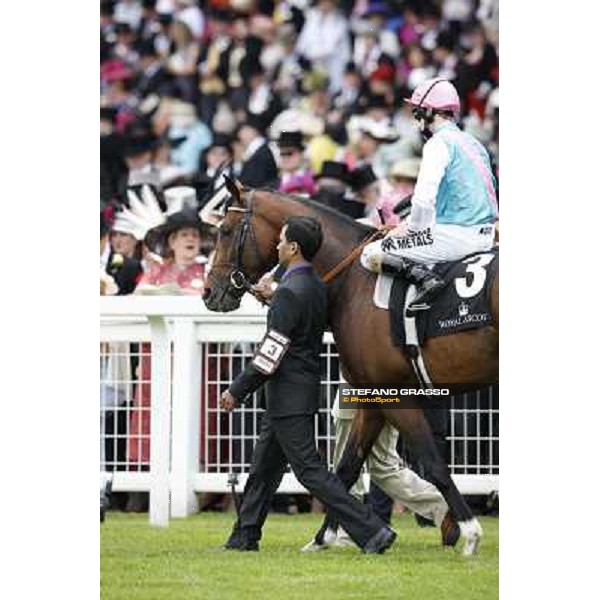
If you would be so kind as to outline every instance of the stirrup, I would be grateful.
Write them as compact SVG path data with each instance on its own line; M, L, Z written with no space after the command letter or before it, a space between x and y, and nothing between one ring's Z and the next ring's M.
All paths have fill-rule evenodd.
M418 303L416 304L412 303L408 306L407 310L407 314L412 314L410 313L428 310L431 308L431 305L426 303Z

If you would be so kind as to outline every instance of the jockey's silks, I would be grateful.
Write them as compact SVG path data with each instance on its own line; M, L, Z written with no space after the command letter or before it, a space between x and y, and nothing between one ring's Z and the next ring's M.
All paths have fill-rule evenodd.
M445 142L449 155L449 162L439 187L436 199L436 222L440 224L451 224L467 226L493 223L497 219L498 213L495 189L496 184L492 171L489 157L483 145L471 135L462 131L453 123L446 123L436 132L434 137Z

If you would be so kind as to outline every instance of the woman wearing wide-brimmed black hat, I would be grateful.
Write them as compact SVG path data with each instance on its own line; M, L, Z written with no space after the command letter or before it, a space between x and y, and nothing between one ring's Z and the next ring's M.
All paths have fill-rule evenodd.
M206 260L200 253L202 238L202 225L198 218L196 208L188 207L169 216L164 224L151 231L153 249L161 254L163 258L162 264L150 262L136 290L135 294L144 294L179 295L184 294L201 295L204 287L205 269ZM135 465L143 465L148 464L150 452L150 385L151 375L150 344L141 344L140 382L136 388L134 404L130 419L128 442L128 460ZM146 509L147 500L146 495L133 495L127 509L133 511Z
M191 207L187 207L182 210L169 216L165 223L151 232L152 241L154 248L163 258L163 264L151 264L137 288L135 293L161 293L188 294L201 294L204 286L204 275L206 258L201 255L202 233L206 233L206 226L199 220L196 210Z

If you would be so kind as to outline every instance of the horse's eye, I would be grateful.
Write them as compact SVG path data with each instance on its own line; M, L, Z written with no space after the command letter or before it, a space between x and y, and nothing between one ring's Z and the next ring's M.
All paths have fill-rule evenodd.
M231 227L223 225L219 230L221 235L225 237L230 235L232 231Z

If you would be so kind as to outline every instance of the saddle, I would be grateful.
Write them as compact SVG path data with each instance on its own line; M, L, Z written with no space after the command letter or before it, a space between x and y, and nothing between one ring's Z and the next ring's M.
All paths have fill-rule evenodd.
M395 345L402 347L415 343L422 345L427 339L447 335L466 330L489 326L492 320L489 310L491 287L498 269L500 247L496 246L489 251L475 253L457 261L438 263L431 268L445 283L428 310L413 312L407 309L414 294L414 287L403 278L380 274L375 287L374 302L377 307L389 310L392 338ZM407 326L407 319L413 319L414 323Z
M414 311L409 308L416 295L415 286L406 281L403 277L380 274L377 280L374 293L374 302L377 307L389 310L392 341L395 345L401 347L408 356L421 388L434 388L422 356L421 347L425 340L470 329L485 327L491 324L492 316L489 310L491 288L497 272L499 260L499 247L495 246L490 251L472 254L458 261L438 263L431 268L445 282L428 310Z

